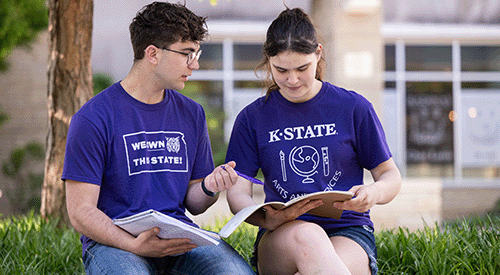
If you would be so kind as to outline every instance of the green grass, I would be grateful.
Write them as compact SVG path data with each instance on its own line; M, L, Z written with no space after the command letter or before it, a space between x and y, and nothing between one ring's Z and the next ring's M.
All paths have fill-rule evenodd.
M63 229L57 228L55 221L46 222L40 216L30 215L16 218L4 219L0 220L0 274L84 274L84 271L81 259L81 247L78 233L72 229Z
M433 227L426 227L421 230L413 231L403 228L384 230L376 233L376 237L379 255L379 264L380 274L500 274L500 216L485 216L485 217L460 220ZM57 228L55 221L46 222L37 215L32 214L27 216L8 218L0 218L0 274L84 274L81 258L81 247L78 233L70 228L63 229ZM227 240L247 261L251 256L253 243L257 228L247 224L242 224ZM204 227L217 233L226 221L218 221L214 226Z
M468 220L460 220L446 223L440 226L429 227L413 232L403 228L381 231L376 235L379 257L379 268L382 274L417 274L421 275L430 274L500 274L500 216L485 216L483 217L475 217Z
M227 238L223 239L227 242L249 263L252 256L253 246L258 229L258 227L251 225L247 223L243 223ZM206 226L202 228L210 231L219 232L221 228L225 225L228 220L221 221L217 219L214 226Z

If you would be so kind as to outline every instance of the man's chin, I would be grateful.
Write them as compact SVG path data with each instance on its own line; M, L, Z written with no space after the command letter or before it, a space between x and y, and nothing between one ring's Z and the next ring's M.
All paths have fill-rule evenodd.
M185 83L180 83L174 86L176 87L172 88L177 91L180 91L184 89L185 87Z

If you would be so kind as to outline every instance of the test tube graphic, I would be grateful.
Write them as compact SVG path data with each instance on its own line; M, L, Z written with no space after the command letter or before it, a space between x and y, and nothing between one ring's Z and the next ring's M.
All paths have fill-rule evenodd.
M328 176L329 174L329 160L328 151L328 147L322 147L322 152L323 166L324 176Z
M287 179L286 171L285 160L285 155L283 151L281 149L280 152L280 157L281 167L283 179L286 183Z

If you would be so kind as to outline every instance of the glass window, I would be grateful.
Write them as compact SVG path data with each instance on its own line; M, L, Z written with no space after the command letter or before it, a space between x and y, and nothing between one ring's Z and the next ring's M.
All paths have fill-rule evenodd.
M406 46L406 71L452 71L452 53L451 46Z
M385 81L385 88L388 89L395 89L396 87L396 82L394 81Z
M234 44L234 70L254 70L262 60L263 56L262 52L263 52L263 44Z
M222 54L222 44L202 44L201 47L202 51L203 51L201 55L199 60L200 70L221 70L223 69Z
M407 130L407 175L411 177L451 177L454 175L453 164L454 157L453 140L453 124L454 114L452 111L452 83L444 82L406 82L407 92L406 120Z
M262 81L235 81L234 83L234 87L238 89L263 89L264 87L264 82Z
M396 58L395 55L395 45L392 45L388 44L390 45L385 45L385 70L388 71L395 71Z
M189 81L185 83L185 88L180 92L201 104L205 109L212 108L222 108L222 97L223 85L222 81Z
M386 108L383 108L382 116L383 118L382 122L387 142L392 153L395 161L398 161L396 152L398 144L399 139L398 132L398 127L397 123L398 119L397 108L397 97L395 89L389 88L385 90L382 99L383 99L383 103Z
M461 46L461 65L462 71L476 71L481 72L496 71L500 71L500 46Z
M462 173L464 178L500 178L500 82L485 82L481 83L463 83L462 98L462 156Z
M486 91L489 90L500 90L500 82L462 82L462 84L461 85L463 90L465 91L468 89L485 89Z

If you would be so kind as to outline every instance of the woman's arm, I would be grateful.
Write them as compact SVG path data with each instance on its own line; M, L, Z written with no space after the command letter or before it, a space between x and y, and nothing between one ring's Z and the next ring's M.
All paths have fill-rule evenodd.
M367 211L376 204L386 204L393 200L400 190L401 186L401 178L400 173L392 158L390 158L370 171L374 180L373 183L366 185L358 185L353 187L349 190L355 194L355 198L348 201L334 203L335 207L345 210L349 210L359 212L365 212Z

